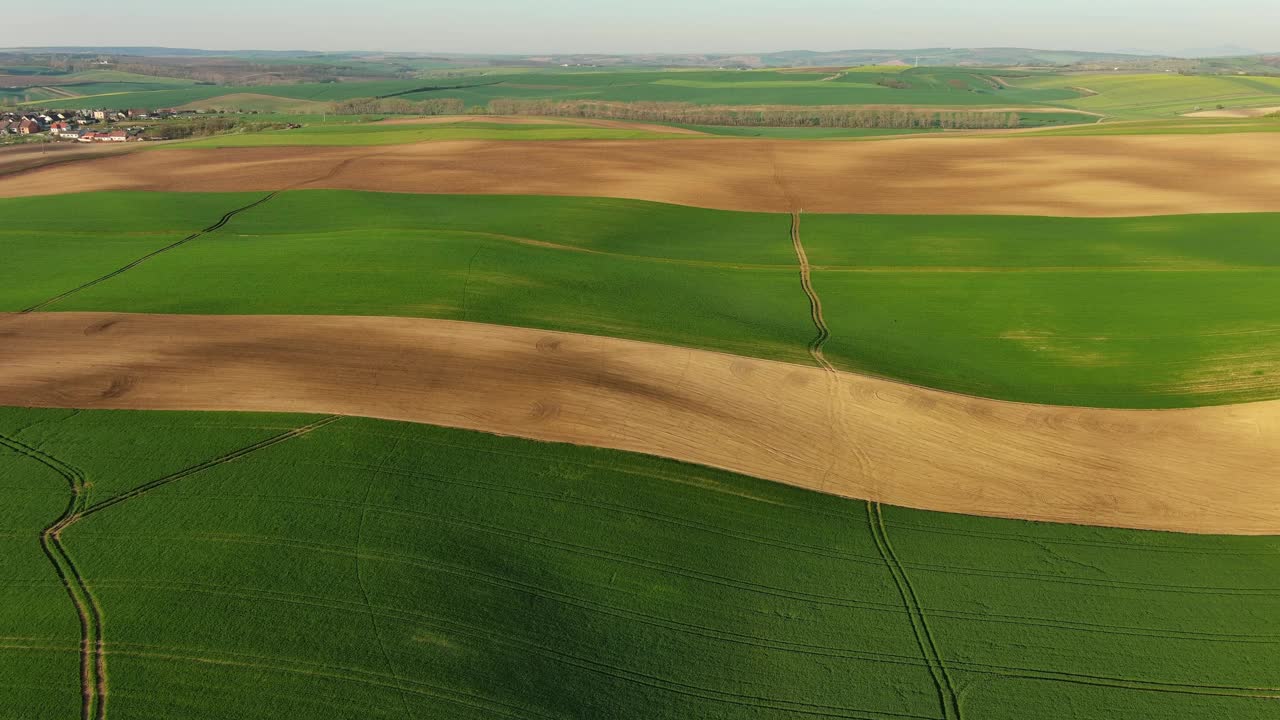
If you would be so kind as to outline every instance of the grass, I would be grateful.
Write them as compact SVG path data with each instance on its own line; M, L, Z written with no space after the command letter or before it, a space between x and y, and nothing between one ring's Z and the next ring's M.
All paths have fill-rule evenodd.
M6 715L32 720L75 718L80 706L77 615L36 538L68 502L68 485L52 467L72 468L86 480L88 513L62 533L62 543L102 613L109 716L242 720L327 717L572 718L938 718L952 704L970 718L1091 720L1101 717L1259 720L1274 716L1274 701L1248 696L1276 693L1278 539L1201 537L974 518L883 507L881 523L868 505L657 458L350 417L224 463L209 462L315 419L268 415L0 409L0 478L8 501L0 506L0 690ZM932 668L917 638L918 626L929 629ZM104 507L102 503L148 485L152 490Z
M1275 213L1106 219L958 216L804 216L803 236L832 335L826 354L839 366L986 397L1076 405L1132 407L1165 407L1268 399L1280 396L1280 325L1275 322L1271 290L1280 279L1280 252L1271 240L1280 222Z
M1268 132L1280 132L1280 117L1262 117L1241 119L1223 118L1187 118L1108 122L1082 126L1054 128L1027 135L1032 137L1053 136L1104 136L1127 135L1190 135Z
M1019 88L1044 90L1073 87L1086 89L1096 94L1085 97L1062 99L1055 103L1069 107L1102 113L1119 118L1132 119L1166 117L1185 114L1197 109L1212 110L1220 103L1230 108L1280 105L1280 78L1240 76L1185 76L1171 73L1151 74L1102 73L1035 76L1014 80L1013 84Z
M495 98L588 99L615 101L668 101L704 104L827 105L862 104L957 106L1045 105L1079 96L1077 92L1055 87L1005 88L983 72L957 69L924 68L903 70L895 69L880 71L830 72L728 71L656 71L614 70L576 72L493 69L466 77L452 78L254 86L194 86L131 92L80 93L122 107L174 107L234 94L252 94L307 101L328 102L360 97L397 95L408 99L459 98L479 107ZM892 80L906 84L894 89L877 83Z
M213 224L228 209L228 205L247 204L256 195L190 195L175 203L171 196L134 193L123 204L118 196L41 197L24 200L10 207L19 211L5 214L0 230L0 254L6 261L0 264L0 311L21 310L112 271L141 256L182 239L194 231Z
M219 232L152 259L122 275L52 305L50 309L69 310L110 307L141 312L398 315L447 318L617 336L807 362L806 343L811 332L802 295L792 292L795 281L786 217L710 211L622 200L527 197L450 197L320 191L286 193L242 215ZM99 206L128 207L132 193L67 197L68 212ZM151 200L183 203L190 195L147 194ZM85 270L68 289L95 277L98 267ZM223 199L228 209L246 204L243 195ZM20 201L11 201L14 212L25 212ZM19 287L23 298L40 293Z
M531 140L630 139L678 138L686 136L638 129L592 127L568 123L521 125L461 121L454 123L426 124L313 125L295 129L213 137L182 144L182 148L203 147L315 146L376 146L433 141L462 140Z
M871 138L941 131L934 129L860 128L808 127L758 127L736 126L715 126L682 124L676 126L695 130L712 135L736 137L760 137L776 139L829 139L852 138Z
M952 216L805 215L802 231L831 332L826 354L837 366L950 390L1011 400L1106 407L1174 407L1280 398L1280 328L1275 321L1273 288L1280 279L1280 257L1272 240L1280 219L1275 213L1121 219ZM343 314L436 317L615 336L808 363L806 346L813 334L784 215L723 212L624 200L539 197L435 196L295 190L239 215L225 228L53 304L48 309L191 313ZM96 277L104 263L79 270L78 248L94 242L93 207L126 213L136 199L180 205L201 199L191 227L206 227L211 206L240 207L246 196L116 194L0 201L0 210L37 228L41 217L58 217L59 233L80 222L78 238L44 251L13 269L8 310L65 282L64 291ZM11 245L21 246L32 230L11 233Z

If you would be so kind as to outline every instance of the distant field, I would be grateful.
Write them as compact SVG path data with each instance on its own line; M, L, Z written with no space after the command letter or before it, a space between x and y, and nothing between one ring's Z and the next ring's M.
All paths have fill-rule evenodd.
M1256 720L1273 717L1280 680L1273 658L1280 636L1278 539L1182 535L981 519L868 505L657 458L388 422L275 415L0 410L0 480L9 499L0 515L0 688L7 714L29 720L76 718L81 707L79 606L105 653L89 652L91 703L105 697L108 716L240 720L331 717L570 718L955 718L1024 720L1050 709L1062 720L1176 718ZM89 592L73 604L38 538L66 509L72 487L83 487L82 515L59 534L64 563Z
M1180 118L1173 119L1111 122L1071 127L1051 128L1033 134L1037 136L1101 136L1140 135L1197 135L1239 133L1274 132L1280 131L1280 117L1270 117L1238 119L1202 118Z
M682 124L677 126L708 134L735 137L759 137L781 139L795 139L800 140L811 139L868 138L939 132L935 129L860 128L796 127L760 127L738 126L717 126Z
M452 124L397 124L341 125L337 126L311 125L303 128L214 137L183 143L179 147L250 147L298 145L303 146L372 146L448 140L538 140L639 139L680 137L672 133L664 133L643 129L605 128L569 124L518 125L476 122L460 122Z
M1100 219L805 214L802 232L833 336L826 351L837 366L961 392L1014 400L1111 407L1163 407L1228 403L1280 397L1280 336L1273 303L1280 262L1273 239L1280 217L1270 214ZM341 314L437 317L617 336L803 362L812 332L783 215L722 212L621 200L536 197L425 196L334 191L289 191L237 217L225 228L52 305L50 309L225 314ZM96 233L113 217L142 202L179 207L194 231L246 202L246 196L104 193L0 201L6 216L29 218L4 241L26 260L12 264L3 309L20 310L29 299L88 282L119 256L165 244L182 231L157 225L155 239L120 239L110 255L81 268L81 247L105 253ZM50 236L67 238L40 250L22 249L42 220Z
M894 69L890 71L830 72L759 71L650 71L616 70L592 72L490 71L459 78L252 86L194 86L178 89L115 93L106 96L107 91L78 93L124 107L177 107L235 93L324 102L361 97L397 96L410 100L457 97L471 106L483 106L495 98L553 99L560 100L653 101L743 105L854 105L858 104L993 107L1020 105L1041 106L1076 97L1080 94L1068 89L1007 87L983 72L944 68Z
M1232 108L1280 104L1280 78L1240 76L1185 76L1172 73L1154 74L1132 74L1106 73L1033 76L1012 81L1015 86L1027 90L1043 90L1076 88L1096 94L1085 97L1066 98L1055 103L1069 107L1103 113L1122 118L1152 118L1186 114L1196 109L1209 110L1221 104Z

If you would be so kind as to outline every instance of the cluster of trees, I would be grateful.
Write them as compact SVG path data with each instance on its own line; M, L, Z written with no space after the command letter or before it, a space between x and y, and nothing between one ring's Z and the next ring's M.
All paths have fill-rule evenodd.
M217 116L218 117L202 117L178 121L158 123L146 126L145 134L148 139L165 140L212 136L234 132L253 132L282 129L297 126L285 123L273 122L246 122L237 118Z
M705 125L767 127L900 128L991 129L1019 127L1020 119L1017 113L974 110L932 110L915 107L890 107L884 106L754 107L699 105L686 103L650 102L619 103L615 102L494 99L487 105L491 114L608 119Z
M464 113L465 105L462 100L444 98L413 101L401 98L392 97L388 98L357 98L334 103L334 114L351 115L384 114L398 114L428 116L439 115L455 115Z

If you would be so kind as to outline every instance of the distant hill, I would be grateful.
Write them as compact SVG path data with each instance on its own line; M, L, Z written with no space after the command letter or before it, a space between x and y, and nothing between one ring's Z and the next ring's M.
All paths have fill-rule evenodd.
M619 67L628 66L723 67L799 67L850 66L876 64L903 64L929 66L976 66L1067 65L1084 62L1120 62L1140 59L1143 55L1135 54L1016 48L959 48L859 49L824 52L800 50L766 53L656 54L553 54L539 55L455 54L399 53L244 50L233 51L154 47L72 46L15 48L10 52L72 54L118 55L149 58L182 57L332 58L363 58L375 56L391 56L407 58L435 57L463 64L514 64Z

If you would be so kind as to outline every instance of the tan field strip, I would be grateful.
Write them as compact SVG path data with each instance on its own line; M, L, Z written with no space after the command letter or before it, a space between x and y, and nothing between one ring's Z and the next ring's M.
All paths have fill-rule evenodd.
M1280 134L1255 133L1238 135L1086 137L926 137L872 142L782 141L725 138L622 141L447 141L378 148L304 147L169 149L73 163L0 176L0 197L121 189L192 191L275 190L294 186L403 192L574 195L632 198L721 209L785 212L794 209L782 189L784 183L799 209L810 212L973 214L1032 214L1070 216L1114 216L1217 212L1280 211Z
M1185 114L1184 117L1201 118L1252 118L1263 117L1274 114L1280 113L1280 107L1264 107L1260 108L1244 108L1202 111L1194 112Z
M966 397L844 373L832 376L821 369L618 339L438 320L302 316L182 316L93 313L37 313L0 316L0 404L45 407L279 411L354 415L422 422L532 438L643 452L708 465L816 490L923 509L1096 525L1213 533L1280 534L1280 402L1169 411L1120 411L1016 404Z

